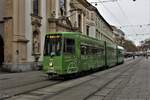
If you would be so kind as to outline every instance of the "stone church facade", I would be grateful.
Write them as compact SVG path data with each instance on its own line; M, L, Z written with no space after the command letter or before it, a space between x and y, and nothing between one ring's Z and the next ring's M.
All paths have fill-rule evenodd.
M43 51L42 50L44 42L44 33L46 33L47 32L46 27L46 0L1 0L0 3L1 10L0 17L1 40L4 44L1 43L1 64L1 68L8 71L15 72L26 71L36 69L37 62L43 61L42 60ZM2 52L3 50L4 52L3 54Z

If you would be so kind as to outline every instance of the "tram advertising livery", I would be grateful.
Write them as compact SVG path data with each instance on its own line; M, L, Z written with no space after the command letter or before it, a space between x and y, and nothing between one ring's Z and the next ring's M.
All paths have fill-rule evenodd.
M45 37L44 54L43 66L43 70L50 76L55 75L61 76L68 75L85 71L94 70L105 66L109 67L114 66L118 64L120 64L124 62L123 51L124 51L123 47L118 46L115 44L104 41L99 40L86 36L82 35L81 33L71 32L60 32L58 33L47 33Z

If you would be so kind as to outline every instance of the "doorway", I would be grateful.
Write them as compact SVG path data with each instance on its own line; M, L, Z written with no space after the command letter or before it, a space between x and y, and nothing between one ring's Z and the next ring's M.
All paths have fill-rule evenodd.
M0 34L0 68L3 63L4 61L4 42L2 36Z

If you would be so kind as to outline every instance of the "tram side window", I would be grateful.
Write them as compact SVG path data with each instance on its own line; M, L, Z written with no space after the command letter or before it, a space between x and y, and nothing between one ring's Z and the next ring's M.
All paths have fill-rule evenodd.
M94 48L93 46L92 51L92 53L95 54L99 53L98 52L98 48Z
M88 55L92 55L92 47L91 46L87 46L87 53Z
M71 53L71 54L75 53L75 40L71 39L64 39L64 53Z
M81 55L86 55L87 51L87 47L83 45L81 45L80 48L81 51Z
M87 46L87 54L90 55L96 54L98 50L97 48L91 46Z
M98 55L102 55L104 52L104 50L100 48L94 48L93 46L92 52L93 54Z
M104 54L104 49L96 47L90 46L82 45L80 46L81 54L82 55L94 55L92 54L96 55L100 55Z
M118 53L119 55L123 55L123 51L120 51L119 49Z

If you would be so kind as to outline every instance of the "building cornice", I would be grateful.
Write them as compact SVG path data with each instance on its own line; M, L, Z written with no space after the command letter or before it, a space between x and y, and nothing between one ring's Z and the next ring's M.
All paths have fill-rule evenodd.
M4 21L0 21L0 25L2 23L4 23Z
M37 16L31 13L31 15L30 13L31 17L34 17L39 19L43 19L43 17L39 16Z
M12 42L17 42L28 43L30 41L26 39L17 39Z
M8 17L3 17L4 20L7 20L12 19L14 18L10 16Z

